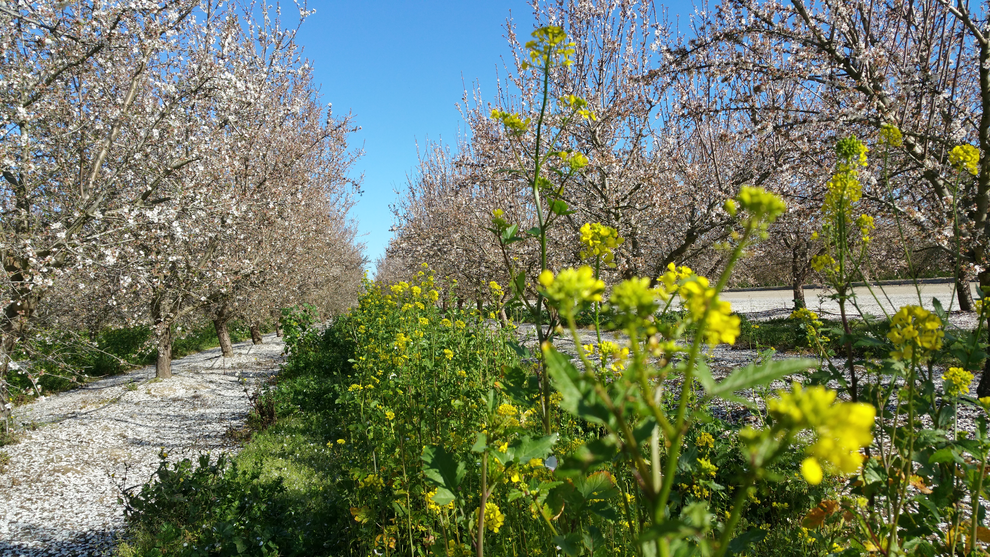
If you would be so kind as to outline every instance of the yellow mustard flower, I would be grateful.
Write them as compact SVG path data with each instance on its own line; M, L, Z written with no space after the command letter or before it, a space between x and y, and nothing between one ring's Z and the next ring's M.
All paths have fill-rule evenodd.
M702 432L696 437L695 444L699 449L706 450L711 450L714 446L714 438L710 433L706 432Z
M506 417L513 417L517 415L518 411L516 407L511 404L503 403L496 409L496 413L501 416Z
M452 360L454 356L454 354L452 350L448 349L443 349L444 357L448 360Z
M497 534L504 524L505 518L500 509L495 503L490 502L486 502L485 507L485 529ZM478 517L480 521L480 509L479 507Z
M843 163L854 166L867 166L867 156L868 148L852 134L851 136L838 140L836 147L836 153L841 163Z
M543 271L539 277L540 284L545 288L547 297L556 303L559 310L566 315L572 315L575 307L588 302L601 302L604 289L604 282L594 277L594 272L589 266L583 266L577 269L567 267L555 276L548 270Z
M735 199L739 206L747 212L753 220L765 225L773 222L787 210L786 204L780 196L769 192L762 188L750 186L743 186Z
M885 123L881 125L880 134L881 143L893 147L900 147L902 144L902 132L894 125Z
M659 306L657 299L659 292L650 287L650 279L645 277L640 278L634 277L620 283L614 287L609 301L618 311L617 318L622 325L631 324L638 325L642 324L658 310Z
M978 174L978 168L980 157L980 150L970 144L965 144L954 147L950 152L949 161L957 170L968 172L974 176Z
M888 339L894 344L895 350L890 354L893 359L910 361L916 358L922 359L941 348L944 335L940 318L936 315L918 306L909 305L901 308L891 319L890 331L887 335Z
M613 250L624 242L615 228L610 227L597 223L585 223L580 229L581 236L580 240L584 247L579 254L580 259L589 259L600 258L606 265L614 266L614 255Z
M951 367L940 377L943 381L943 389L946 396L953 398L969 393L969 387L974 377L973 374L959 367Z
M728 301L720 300L706 278L695 275L684 282L679 291L684 307L691 321L705 324L704 330L705 340L711 347L721 343L734 344L740 333L740 320L738 316L732 314L731 305Z
M673 263L669 263L666 272L658 278L661 285L657 292L660 297L665 300L669 300L670 297L678 292L681 282L694 275L694 273L688 266L677 266Z
M813 386L805 389L795 381L791 392L778 391L778 398L767 401L767 411L780 426L791 431L810 429L816 433L816 440L808 449L810 455L802 462L801 472L807 482L816 485L822 481L823 476L822 463L828 463L840 473L847 474L858 471L864 458L860 452L862 448L872 443L873 437L871 432L876 414L875 408L871 404L846 402L835 403L836 392L821 386Z

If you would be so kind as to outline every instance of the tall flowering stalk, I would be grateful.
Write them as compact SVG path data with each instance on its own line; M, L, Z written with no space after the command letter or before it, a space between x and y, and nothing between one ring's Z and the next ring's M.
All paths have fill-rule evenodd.
M491 117L499 121L508 135L518 141L533 141L529 161L520 161L519 168L508 170L527 179L535 211L536 226L520 235L518 224L511 224L504 219L504 212L498 209L493 213L491 230L499 241L505 265L509 272L515 301L524 305L535 322L538 342L541 346L552 334L556 321L542 291L537 290L535 304L527 296L528 286L524 271L517 269L507 247L514 243L534 238L539 242L539 267L541 274L549 269L547 242L548 232L557 218L571 213L562 196L565 185L589 163L587 157L582 153L558 148L556 142L568 125L576 119L595 119L586 101L573 95L566 95L557 99L555 112L551 104L550 75L554 68L566 68L573 63L574 45L559 26L545 26L534 31L532 40L526 43L530 61L523 63L523 70L533 69L541 80L540 109L535 122L518 114L496 109L492 111ZM548 435L551 431L550 383L544 368L541 378L541 410L544 429ZM556 129L550 123L554 111L560 119ZM549 322L544 322L543 312L546 308L550 315Z

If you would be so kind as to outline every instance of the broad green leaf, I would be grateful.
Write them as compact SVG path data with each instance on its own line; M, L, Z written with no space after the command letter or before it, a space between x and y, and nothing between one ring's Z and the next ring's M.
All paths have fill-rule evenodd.
M948 321L948 316L941 302L937 298L933 298L932 301L934 313L942 320L943 324L946 324Z
M577 534L569 534L565 536L557 536L553 538L553 542L566 556L576 557L581 554L583 547L582 538Z
M452 454L447 452L445 448L437 446L427 446L423 448L422 459L424 463L423 470L425 475L439 486L455 492L465 476L466 471L465 464L457 460Z
M757 386L765 385L777 379L817 366L817 361L810 359L789 359L771 360L759 365L753 364L737 369L706 394L710 397L718 397L725 398L739 391Z
M455 500L455 495L449 490L443 487L438 487L436 493L432 498L435 503L441 506L446 505L450 503Z
M525 437L515 440L509 447L506 454L509 460L514 461L519 464L525 464L534 458L545 459L556 441L558 437L558 433L556 433L536 439Z
M527 232L528 235L535 238L540 236L540 229L537 227L531 227Z
M607 472L595 472L584 478L578 478L574 479L574 484L578 492L587 500L591 500L600 499L605 500L615 498L619 496L619 491L616 489L611 477Z
M935 451L928 459L929 463L944 463L956 461L957 456L951 448L946 447Z

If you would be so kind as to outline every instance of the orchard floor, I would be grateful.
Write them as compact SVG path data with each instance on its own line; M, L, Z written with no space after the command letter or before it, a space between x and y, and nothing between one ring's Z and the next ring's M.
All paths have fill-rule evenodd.
M218 348L173 361L173 379L155 382L153 366L94 382L81 388L42 399L15 409L15 419L26 428L19 443L1 448L10 458L5 471L0 468L0 556L94 556L108 554L125 521L120 490L144 484L158 467L160 453L164 451L171 462L203 452L237 451L237 444L227 433L243 425L249 410L248 395L257 383L279 370L284 343L274 335L266 335L261 346L247 342L234 345L235 356L223 359Z
M899 281L893 284L889 283L872 287L872 293L867 287L858 287L854 289L860 309L863 313L882 317L885 310L890 315L905 305L919 305L919 289L921 305L927 309L933 309L933 298L937 298L946 310L952 312L951 323L969 329L975 326L975 315L951 310L958 310L958 303L954 300L952 283L931 281L919 283L917 289L914 284L903 284ZM788 317L793 306L793 294L790 288L775 289L754 289L726 291L721 297L731 303L734 311L746 314L752 318ZM835 291L809 287L804 289L807 307L824 318L839 319L839 305L829 297ZM970 287L975 300L977 294L977 284L973 282ZM850 315L859 315L855 307L846 307Z

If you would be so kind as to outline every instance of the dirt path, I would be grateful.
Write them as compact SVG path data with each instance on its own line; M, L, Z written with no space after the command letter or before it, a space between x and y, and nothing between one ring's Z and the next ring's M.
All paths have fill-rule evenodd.
M218 348L176 360L173 365L174 378L155 382L153 366L109 378L17 408L14 419L28 428L20 442L0 449L9 456L9 463L0 474L0 556L105 555L112 545L113 536L123 525L123 506L117 502L121 488L144 484L158 466L160 452L164 450L172 461L207 451L213 452L237 449L225 433L244 422L249 408L248 394L258 382L277 371L284 344L273 335L266 335L264 344L256 346L248 342L235 345L235 356L222 359Z

